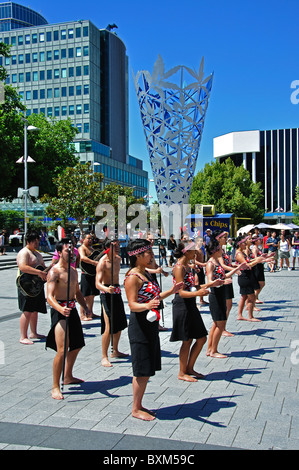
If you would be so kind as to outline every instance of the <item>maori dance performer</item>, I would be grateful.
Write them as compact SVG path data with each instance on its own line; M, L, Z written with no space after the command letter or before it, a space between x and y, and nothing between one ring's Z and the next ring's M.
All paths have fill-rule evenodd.
M119 283L119 275L121 262L121 258L119 255L120 245L118 240L109 240L105 242L105 247L108 252L101 258L97 266L96 273L96 288L99 289L102 308L101 313L102 352L102 359L101 364L105 367L113 367L108 358L108 348L110 343L111 331L111 327L113 327L113 349L111 354L111 358L118 358L126 357L129 355L119 352L118 345L121 335L121 331L127 328L127 321ZM113 244L113 260L112 255L111 244ZM113 270L113 279L110 278Z
M146 270L151 264L154 256L150 241L140 239L129 242L128 249L128 253L130 261L130 268L125 277L125 290L131 312L128 331L131 350L133 373L133 399L132 416L143 420L150 421L156 418L154 414L142 406L142 401L149 377L155 375L156 370L161 370L161 356L159 334L158 330L159 318L159 313L157 309L161 300L175 293L182 288L183 283L175 283L171 289L161 292L158 284L152 280Z
M59 383L63 367L66 321L68 317L68 328L66 364L64 380L64 385L77 384L84 382L73 376L73 367L80 349L85 345L82 327L75 303L75 299L78 301L87 314L89 314L89 310L82 294L79 288L78 278L78 274L75 268L70 267L70 279L68 279L69 247L68 239L63 239L55 245L60 257L58 263L53 266L48 275L47 284L47 300L51 307L51 329L47 337L46 346L57 352L53 362L53 377L52 398L59 400L63 399ZM68 286L69 286L69 308L66 303ZM70 255L73 256L73 250Z
M28 231L25 238L26 246L17 254L17 262L19 270L19 275L17 280L18 288L18 302L20 311L22 312L20 320L20 328L21 332L20 343L26 345L30 345L34 344L32 339L41 339L45 337L37 333L38 312L43 313L47 313L44 289L43 284L46 281L47 275L45 264L42 256L37 250L39 246L39 242L40 238L38 232L34 231ZM24 279L25 274L28 280L28 286L30 290L31 278L32 280L32 287L36 278L38 282L36 284L41 286L40 293L34 296L32 293L27 293L21 287L20 278ZM31 332L28 339L28 328L29 324Z
M91 233L84 234L82 245L78 249L80 257L80 261L92 267L93 265L94 274L89 274L84 272L82 267L80 288L86 302L88 309L91 313L87 316L86 315L82 306L80 310L80 315L81 321L89 321L97 317L93 312L94 299L96 295L99 295L99 292L95 285L95 281L96 267L99 261L92 259L92 256L95 251L92 246L93 242L93 237Z
M183 282L184 286L175 296L172 309L173 319L173 327L170 342L183 341L179 353L179 370L178 379L190 382L196 382L198 378L203 378L203 375L194 371L195 362L202 349L206 341L207 332L199 311L196 305L196 297L209 294L205 287L196 290L194 276L189 262L194 259L196 246L193 241L187 240L179 243L174 255L178 260L173 269L173 277L175 282ZM194 338L196 342L191 346Z
M216 238L212 238L206 247L207 254L210 256L206 267L207 281L208 285L212 287L209 296L210 311L213 320L213 324L210 331L206 355L215 358L226 358L227 356L218 352L218 345L221 337L225 329L227 318L226 287L226 285L231 285L231 279L232 275L242 268L246 266L245 262L226 273L221 261L223 260L222 255L222 246ZM211 285L217 280L221 280L222 285Z
M221 264L225 271L232 271L234 268L232 264L230 256L225 252L224 247L226 245L228 236L228 232L219 230L213 232L212 237L218 241L222 248L221 255L218 260L220 264ZM231 310L234 296L233 284L231 279L227 279L224 285L227 312L226 310L226 320L228 320L229 314ZM225 329L222 334L223 336L230 337L235 336L229 332Z
M236 239L235 244L236 252L235 257L237 264L247 263L246 267L241 269L241 273L238 277L238 283L240 288L240 292L241 298L239 302L237 319L257 322L261 321L253 316L253 312L255 305L256 296L255 295L255 289L259 286L253 271L252 269L256 264L265 262L265 256L258 256L252 261L246 251L246 246L247 240L251 237L247 236L245 237L241 235ZM248 319L242 315L245 304L245 301L248 311Z

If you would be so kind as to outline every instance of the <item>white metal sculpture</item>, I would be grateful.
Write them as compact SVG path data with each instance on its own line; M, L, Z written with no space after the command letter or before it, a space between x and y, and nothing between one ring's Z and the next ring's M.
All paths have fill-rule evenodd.
M212 86L213 74L204 79L203 67L204 63L202 58L198 73L185 66L176 66L166 72L162 57L158 56L151 75L148 71L140 71L133 77L149 154L159 204L167 205L188 203L201 139L208 102Z

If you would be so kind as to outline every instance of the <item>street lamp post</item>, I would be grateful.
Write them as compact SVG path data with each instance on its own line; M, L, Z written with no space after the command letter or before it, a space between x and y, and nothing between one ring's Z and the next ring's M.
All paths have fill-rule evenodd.
M22 119L24 122L24 155L23 159L24 163L24 214L24 230L25 234L27 233L28 221L27 209L28 197L28 169L27 165L29 161L34 163L34 160L29 157L28 156L27 130L28 131L36 131L40 130L36 127L31 125L28 126L28 122L27 119L23 118ZM20 160L22 163L22 158L17 161L19 164ZM24 245L25 243L25 236L24 238Z

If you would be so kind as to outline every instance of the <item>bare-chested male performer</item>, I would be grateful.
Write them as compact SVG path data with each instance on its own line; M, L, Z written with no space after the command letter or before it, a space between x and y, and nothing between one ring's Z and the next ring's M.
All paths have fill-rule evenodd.
M27 295L18 288L18 299L19 307L22 313L20 320L20 327L21 333L20 342L21 344L30 345L34 344L32 339L41 339L45 337L37 333L38 312L43 313L47 313L47 312L44 290L42 287L40 294L34 297ZM42 255L37 251L40 239L38 232L34 231L28 231L25 236L26 246L17 254L17 262L20 273L28 274L32 276L38 276L45 282L47 275L46 270L42 271L36 268L40 265L44 270L46 267ZM28 326L30 325L31 332L28 339Z
M95 275L90 275L85 273L82 269L81 277L81 281L80 288L83 295L85 299L87 305L91 313L87 317L82 308L80 310L80 316L82 321L90 320L97 317L93 312L94 298L99 293L95 285ZM82 245L78 249L80 256L80 260L94 267L94 272L99 261L91 259L91 256L95 250L92 246L93 242L93 237L91 233L84 234L84 236Z
M102 359L101 364L105 367L111 367L112 365L108 359L108 348L110 343L111 331L111 300L113 295L113 317L112 321L113 327L113 350L111 356L112 358L119 357L127 357L127 355L118 351L118 344L120 339L121 331L127 328L127 323L123 301L121 295L121 290L119 284L119 277L121 258L119 255L120 247L118 240L108 240L105 244L105 249L110 248L110 251L101 258L97 267L96 282L96 286L100 291L100 295L102 307L101 323L102 343ZM112 267L111 260L111 245L113 242L113 279L111 279L111 271Z
M64 385L75 384L83 382L73 376L73 367L78 354L81 348L85 345L81 322L75 304L75 298L79 303L88 315L89 311L79 287L77 270L70 266L69 299L69 307L67 308L68 265L69 253L69 240L63 239L55 246L59 255L59 261L52 268L49 272L47 282L47 300L51 307L51 329L47 337L46 346L57 351L56 355L53 362L53 377L52 398L59 400L64 399L60 389L60 381L63 365L64 348L66 317L68 317L68 339L66 360L64 381ZM73 258L73 251L71 255Z

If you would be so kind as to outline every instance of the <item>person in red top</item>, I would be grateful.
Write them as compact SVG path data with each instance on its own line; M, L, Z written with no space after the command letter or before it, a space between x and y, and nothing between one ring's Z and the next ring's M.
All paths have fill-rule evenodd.
M271 232L269 231L267 231L266 236L263 237L263 253L268 253L269 246L267 244L267 240L270 236Z

